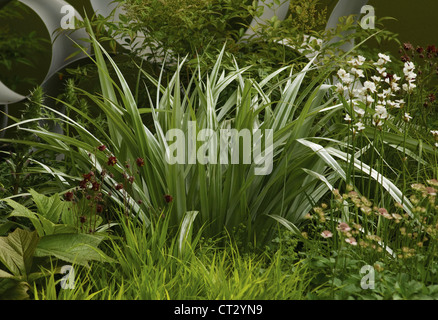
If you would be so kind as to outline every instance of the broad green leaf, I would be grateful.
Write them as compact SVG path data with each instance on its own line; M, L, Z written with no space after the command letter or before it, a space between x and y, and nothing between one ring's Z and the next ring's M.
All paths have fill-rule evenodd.
M31 193L33 200L37 206L39 214L54 223L59 223L60 217L64 210L64 202L60 199L58 194L55 194L50 197L40 194L31 188L29 191Z
M84 234L54 234L46 236L41 239L35 252L35 256L41 257L52 256L69 263L73 263L84 266L88 266L88 261L110 261L111 259L104 254L98 247L104 237L94 235Z
M34 255L39 239L37 233L28 231L21 229L16 229L6 237L0 237L0 260L11 273L15 276L22 276L26 277L30 272Z
M29 296L27 292L29 288L28 284L22 281L19 281L11 279L0 279L0 300L25 300L29 298Z
M55 229L55 224L49 220L44 217L37 214L31 211L24 206L10 199L5 199L8 205L9 205L15 209L11 212L11 216L28 218L32 223L39 236L41 237L48 234L53 234Z
M15 276L5 271L0 269L0 278L12 278Z

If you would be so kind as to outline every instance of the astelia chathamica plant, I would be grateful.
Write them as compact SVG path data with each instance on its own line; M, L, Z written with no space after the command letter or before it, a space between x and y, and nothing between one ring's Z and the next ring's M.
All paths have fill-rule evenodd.
M107 118L108 132L104 131L95 121L70 104L63 102L66 107L85 117L95 128L86 128L69 117L48 107L43 106L55 113L77 133L75 137L39 129L24 129L36 134L44 143L36 145L62 153L73 166L72 171L81 174L92 169L99 173L108 171L100 182L101 191L122 207L129 206L129 214L148 224L152 216L171 206L170 223L179 226L185 218L212 237L226 230L230 232L242 224L247 226L247 240L261 242L270 238L278 221L294 231L314 204L325 195L339 179L347 180L345 163L336 161L334 156L343 156L339 149L346 132L331 124L342 108L342 104L334 105L329 85L324 84L329 71L324 69L316 71L312 61L302 70L293 73L290 67L282 67L259 82L247 77L245 73L250 67L240 68L236 63L233 71L221 69L221 60L226 51L222 50L208 74L199 71L189 81L187 87L183 87L179 72L185 63L183 58L167 83L163 85L163 74L157 79L142 70L146 91L152 84L156 89L156 96L149 96L150 108L139 107L123 75L114 61L96 40L88 23L88 27L94 50L94 60L98 69L102 95L97 95L83 90L79 91L94 103ZM184 145L182 161L169 162L170 150L176 151L176 142L168 134L176 131L187 137L193 134L197 137L206 130L219 141L221 131L225 129L249 132L250 143L239 146L239 151L255 154L256 149L265 148L265 159L272 155L272 168L264 175L255 174L261 160L245 163L240 156L238 163L206 161L211 153L232 159L230 140L226 154L222 154L219 142L205 152L206 140L197 140L193 146L196 153L190 154L188 144ZM309 71L315 75L307 86L302 83ZM145 126L142 115L149 115L153 125ZM115 72L117 79L110 78L107 62ZM84 179L80 177L66 184L71 187ZM97 138L92 130L97 130L106 142ZM278 79L278 75L288 71L289 77ZM198 212L195 219L189 219L191 212ZM199 161L184 161L193 157ZM197 158L201 149L205 153ZM317 142L309 141L317 136ZM267 148L271 141L272 149Z

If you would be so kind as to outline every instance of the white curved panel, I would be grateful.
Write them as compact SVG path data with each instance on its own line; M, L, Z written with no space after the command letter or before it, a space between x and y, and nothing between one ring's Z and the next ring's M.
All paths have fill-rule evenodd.
M72 40L82 44L85 48L89 45L79 39L88 37L87 33L83 30L79 29L74 31L66 30L59 31L60 27L60 22L63 16L61 12L62 7L69 4L62 0L18 0L35 12L43 21L50 35L52 43L52 55L50 67L43 81L43 84L61 69L74 62L87 57L83 52L71 58L67 59L70 55L78 50L73 44ZM0 81L0 104L10 104L22 101L25 97L11 90ZM3 0L0 5L5 5L8 1ZM81 16L76 12L77 17Z
M72 32L65 30L58 34L62 17L61 8L70 4L62 0L18 0L37 13L44 23L51 37L52 43L52 58L49 70L43 82L43 84L47 81L57 72L73 62L83 59L86 55L82 53L74 57L67 60L68 57L77 50L72 44L72 40L79 42L81 38L88 38L88 34L82 29L75 30ZM264 11L261 17L254 18L242 39L253 35L257 26L264 23L275 15L281 20L285 19L288 13L290 1L284 1L279 5L274 3L274 0L259 1L258 4L264 6ZM340 17L354 14L359 15L362 6L368 3L368 0L339 0L328 21L326 29L335 28ZM125 11L117 3L112 0L89 0L94 11L103 16L108 17L115 9L114 21L118 21L118 16ZM26 97L11 90L0 81L0 104L6 105L22 101ZM129 49L133 46L141 45L145 35L140 33L137 42L128 47L120 37L115 39L124 47ZM9 2L12 0L0 0L0 8ZM355 44L351 43L347 43L344 49L349 49ZM88 43L81 43L84 47L89 48ZM75 12L76 16L80 18L79 12ZM144 48L147 53L149 48Z

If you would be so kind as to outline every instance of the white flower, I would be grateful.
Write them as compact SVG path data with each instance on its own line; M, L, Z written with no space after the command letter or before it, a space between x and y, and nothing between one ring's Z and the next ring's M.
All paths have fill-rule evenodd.
M396 102L389 100L385 101L388 103L386 104L393 108L400 108L400 104Z
M353 68L352 67L351 71L355 76L360 77L358 78L364 77L364 71L359 69Z
M391 60L389 56L382 53L379 53L378 55L381 60L382 58L382 60L386 62L384 63L391 62Z
M347 115L346 113L346 116L344 118L345 121L350 122L351 122L352 119L351 118L348 113Z
M366 60L366 58L360 55L359 56L358 54L357 59L361 66Z
M369 104L373 103L375 100L371 97L373 96L368 95L366 98L366 103Z
M354 79L353 78L350 74L343 69L339 69L337 73L342 82L347 85L352 83Z
M385 89L384 88L383 93L386 97L390 96L394 96L394 94L392 92L391 88L387 88L389 89Z
M372 121L373 125L374 125L378 127L381 127L383 123L381 119L380 119L378 115L374 115L373 118L373 123Z
M433 136L438 137L438 130L432 130L429 132L431 132Z
M405 113L403 119L407 122L409 122L412 118L409 113Z
M352 94L353 92L353 97L359 98L363 97L366 93L367 92L363 89L365 88L360 88L362 89L353 89Z
M385 60L381 59L378 60L378 61L373 64L377 66L382 66L386 63Z
M409 82L404 84L403 83L402 89L403 87L403 90L411 94L416 87L417 86L413 83Z
M387 96L388 95L384 92L380 92L382 93L378 93L377 96L381 99L385 99Z
M362 122L357 122L355 125L358 131L361 131L365 129L365 127Z
M340 94L343 94L347 89L342 83L338 82L335 86L336 86L336 92Z
M358 101L354 100L351 100L351 98L348 102L349 104L354 106L358 105Z
M411 71L407 73L406 72L405 77L408 82L412 82L415 81L415 80L417 76L417 74Z
M361 117L365 114L365 110L359 107L356 107L355 105L354 110L355 112L357 117Z
M403 71L405 75L414 70L415 70L415 66L413 62L408 61L406 62L405 62Z
M357 67L363 65L363 64L366 60L367 59L360 55L358 56L356 57L358 58L353 58L349 61L347 62L350 64L355 67Z
M393 76L393 81L396 82L400 80L401 78L402 77L398 77L395 73Z
M400 90L400 86L395 82L392 82L391 85L391 89L395 92L399 91Z
M380 105L377 105L375 108L376 113L380 119L386 119L388 115L387 110L384 106Z
M386 71L385 73L386 69L387 68L381 67L383 68L377 67L376 69L378 73L384 77L388 76L387 75Z
M382 81L381 77L375 76L371 76L371 79L376 83L380 82L381 81Z
M403 105L404 107L405 101L402 99L398 100L395 100L396 103L402 107Z
M338 70L337 74L340 78L344 77L347 73L345 70L345 69L342 68Z
M373 82L369 81L365 81L364 84L364 90L368 90L372 93L376 92L376 86Z

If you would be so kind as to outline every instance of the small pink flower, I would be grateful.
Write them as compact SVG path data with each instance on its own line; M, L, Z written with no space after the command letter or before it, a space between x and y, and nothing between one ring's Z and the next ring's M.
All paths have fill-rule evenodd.
M384 217L384 218L391 219L393 218L388 212L385 208L379 208L377 214L378 214Z
M345 241L350 244L354 246L358 245L357 244L357 242L355 238L353 237L349 237L351 238L346 238Z
M326 230L322 232L321 235L323 238L329 238L333 236L332 232L328 231L330 230Z
M350 226L347 223L343 222L339 224L337 228L337 230L338 230L342 232L347 232L351 230Z
M434 196L436 195L436 191L435 188L431 187L426 187L426 190L428 194Z

